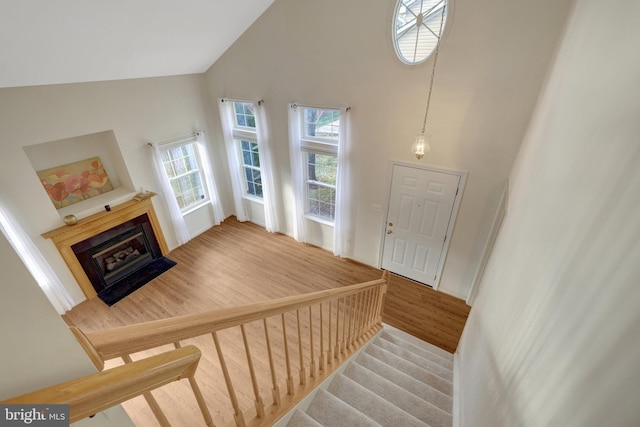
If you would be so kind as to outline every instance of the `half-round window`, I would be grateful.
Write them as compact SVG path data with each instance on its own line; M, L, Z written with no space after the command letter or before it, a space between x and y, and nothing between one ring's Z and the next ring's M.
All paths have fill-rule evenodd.
M396 54L402 62L410 65L419 64L427 60L436 48L439 37L443 32L447 19L447 0L398 0L394 11L392 36Z

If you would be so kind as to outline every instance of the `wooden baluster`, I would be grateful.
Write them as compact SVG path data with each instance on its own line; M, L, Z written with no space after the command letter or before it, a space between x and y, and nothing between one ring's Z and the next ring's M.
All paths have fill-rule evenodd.
M304 361L302 343L302 339L300 321L300 316L299 309L296 309L297 323L298 340L299 346L299 367L300 385L306 385L306 373L304 365Z
M375 298L374 311L372 315L372 327L376 325L377 323L377 319L379 308L378 309L379 304L381 291L381 287L379 285L376 289Z
M264 317L263 322L264 327L266 343L268 354L270 368L272 383L272 391L273 405L278 406L281 404L281 399L275 371L274 363L268 330L267 319Z
M351 349L351 345L353 342L353 335L351 332L353 328L354 313L355 307L355 297L352 293L350 296L349 294L349 324L347 330L348 330L347 339L347 350L350 351Z
M354 344L360 341L361 336L360 333L361 312L362 298L362 293L358 292L356 295L355 308L356 306L355 313L354 327L353 342Z
M374 303L372 316L371 323L372 323L372 327L374 327L376 323L376 319L378 310L378 303L380 296L380 292L381 288L378 286L375 291L374 296Z
M172 427L165 415L162 411L159 405L151 393L152 392L144 392L143 395L148 404L159 423L161 427ZM121 357L125 363L132 363L133 361L129 355L125 355Z
M367 331L370 331L373 325L372 321L374 312L376 298L375 297L377 290L377 288L372 288L374 289L371 289L368 301L369 301L368 306L367 322L367 326L366 327Z
M286 376L287 394L289 395L293 395L294 391L293 383L293 379L291 369L290 357L287 336L285 319L285 315L283 312L281 315L284 345L285 355L286 368L287 378Z
M364 339L365 335L366 337L368 318L368 310L370 302L369 299L369 288L363 292L363 297L361 313L362 313L361 324L361 335Z
M324 336L323 332L324 328L323 319L323 304L321 303L319 304L320 316L320 347L319 366L319 370L320 374L324 373L325 366L324 343Z
M345 296L343 310L343 327L342 344L342 348L341 352L343 353L347 350L348 340L349 335L347 330L350 325L350 319L351 317L350 312L351 296ZM347 303L347 298L349 299L349 303Z
M242 334L249 371L253 389L255 398L255 403L256 413L258 418L263 418L265 414L264 409L264 404L260 393L256 375L252 360L251 353L248 341L244 324L241 324L240 326Z
M333 354L332 345L332 300L329 301L328 314L328 347L326 360L328 365L332 365Z
M340 304L341 298L337 298L336 319L336 331L335 338L336 338L333 358L337 359L340 353L341 341L339 338L340 332Z
M384 304L386 293L387 285L385 284L380 287L380 289L379 306L377 315L376 324L380 325L382 321L382 315L384 308ZM388 272L384 272L387 273L387 281L388 279Z
M312 307L313 306L309 306L309 326L310 348L310 378L314 378L316 374L316 369L315 352L314 347L313 330Z
M234 412L234 417L237 427L244 427L246 426L243 414L240 409L234 389L231 380L224 358L220 345L216 332L212 332L212 335L218 356L228 392Z
M362 314L361 327L361 335L363 338L367 336L368 313L369 308L370 304L370 300L369 295L370 291L368 288L363 294Z
M201 391L195 379L195 375L188 378L190 385L202 414L205 422L207 426L211 427L215 426L212 419L210 412L207 406ZM183 347L179 341L174 342L174 347L177 349Z

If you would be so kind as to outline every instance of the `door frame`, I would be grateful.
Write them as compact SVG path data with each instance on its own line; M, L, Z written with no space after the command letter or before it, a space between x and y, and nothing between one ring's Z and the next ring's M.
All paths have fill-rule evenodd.
M389 212L389 202L391 197L393 170L395 166L408 167L432 172L456 175L460 178L458 192L454 199L451 215L446 232L446 238L437 268L436 277L433 284L433 289L438 290L442 273L448 253L448 251L462 198L466 184L468 172L464 171L434 166L428 164L426 165L403 161L395 160L390 160L388 164L386 182L386 190L383 208L383 219L381 223L380 241L377 267L381 269L382 265L386 227L386 223Z

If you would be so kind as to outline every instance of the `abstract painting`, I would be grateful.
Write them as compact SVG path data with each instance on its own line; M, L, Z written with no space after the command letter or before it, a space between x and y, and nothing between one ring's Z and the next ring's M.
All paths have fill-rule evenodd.
M56 209L60 209L107 192L113 190L113 187L99 157L95 157L88 159L48 169L36 172Z

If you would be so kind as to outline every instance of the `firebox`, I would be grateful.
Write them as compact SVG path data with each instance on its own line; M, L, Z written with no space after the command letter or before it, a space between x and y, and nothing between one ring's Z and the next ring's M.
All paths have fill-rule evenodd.
M115 286L132 274L143 269L155 259L161 257L162 253L146 213L112 228L73 245L71 247L79 262L94 288L97 294L106 289Z

